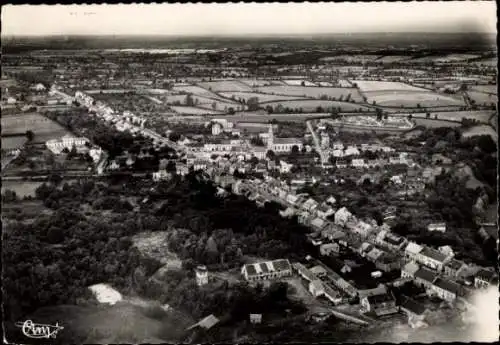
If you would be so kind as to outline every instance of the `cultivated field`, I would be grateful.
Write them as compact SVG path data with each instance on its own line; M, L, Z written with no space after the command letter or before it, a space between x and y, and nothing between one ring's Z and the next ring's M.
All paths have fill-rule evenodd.
M366 92L395 91L399 91L397 92L405 91L424 92L428 92L428 90L423 89L399 82L376 81L360 80L352 80L351 82L356 84L358 88L359 88L361 92Z
M246 101L253 97L257 97L260 104L261 103L284 100L294 100L301 99L304 97L294 96L275 95L253 92L221 92L220 95L227 98L235 98L236 100L243 99Z
M343 111L354 111L360 109L369 110L370 108L356 104L346 102L342 102L322 100L294 100L290 101L285 101L271 102L264 104L267 106L272 106L273 108L281 104L284 108L297 109L301 109L305 112L312 112L316 111L318 107L322 107L325 112L332 108L339 108Z
M463 106L464 104L463 100L453 98L453 97L441 95L426 90L426 92L408 92L392 91L372 92L366 93L369 103L373 103L375 101L377 105L392 107L418 107L418 103L422 107L433 107L456 106Z
M237 80L225 80L221 81L201 82L197 85L203 88L215 92L237 91L240 92L252 91L251 87Z
M191 85L175 85L173 89L176 91L180 92L184 92L199 96L223 100L221 97L216 94L215 93L208 90L199 86Z
M466 54L451 54L444 57L438 57L433 60L436 62L453 62L464 61L480 57L478 55Z
M362 98L357 89L353 88L343 88L321 87L314 87L292 86L265 86L257 88L258 91L263 93L280 95L295 96L299 96L315 98L320 98L321 96L334 97L337 99L341 96L345 99L351 93L351 98L357 102L361 102Z
M463 111L441 112L430 112L430 119L433 120L435 115L437 115L439 120L445 120L452 121L461 122L462 118L473 119L483 123L487 123L490 118L494 113L494 111L484 111ZM412 114L413 119L419 118L425 119L427 114L422 112L420 113L416 113ZM394 114L394 116L407 116L407 114Z
M184 106L171 106L172 110L179 114L190 115L196 115L215 114L223 114L223 112L200 108L196 107Z
M156 97L164 102L162 103L169 104L175 104L178 102L180 102L180 104L184 104L186 100L187 95L175 95L167 94L169 95L164 95L158 96Z
M37 113L23 113L23 114L4 116L1 117L2 134L17 134L24 133L29 130L33 131L35 135L34 138L34 143L43 143L50 139L57 139L69 133L67 130L58 124Z
M390 55L388 56L384 56L377 59L376 62L389 63L401 61L409 59L409 56Z

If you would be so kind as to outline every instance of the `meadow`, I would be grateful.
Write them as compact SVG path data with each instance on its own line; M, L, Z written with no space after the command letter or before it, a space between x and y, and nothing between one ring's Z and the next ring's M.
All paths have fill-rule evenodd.
M464 101L448 96L440 95L426 90L426 92L411 92L389 91L374 92L366 93L367 98L369 103L377 102L376 105L392 107L418 107L418 103L422 107L433 107L456 106L464 106Z
M241 92L252 91L251 87L237 80L223 80L219 81L201 82L197 84L204 89L212 90L211 91L215 92L236 91Z
M253 79L240 79L239 81L251 87L271 86L274 85L281 85L285 84L282 81L276 80Z
M289 100L306 99L306 98L295 96L274 95L254 92L221 92L220 95L226 98L233 98L237 100L239 99L243 99L246 101L253 97L257 97L260 104L261 103L270 102L274 101Z
M265 104L266 106L270 106L274 108L281 104L285 108L298 109L302 109L303 112L315 112L318 107L322 107L326 113L330 108L341 108L341 111L355 111L359 109L370 110L371 108L352 103L322 100L293 100L291 101L284 101L270 102Z
M17 136L1 137L1 148L2 150L6 150L15 149L23 147L27 140L27 137L25 135L21 135Z
M55 122L37 113L24 113L22 114L3 116L1 118L2 134L19 134L24 133L29 130L33 131L35 135L33 142L36 143L43 143L51 139L58 139L63 136L71 133Z
M498 134L496 130L490 126L488 125L477 125L479 126L474 126L470 128L469 128L462 132L463 137L469 137L481 135L490 135L495 142L499 141L498 140Z
M221 114L223 113L219 111L215 111L211 109L205 109L196 107L184 106L171 106L172 110L179 114L188 115L194 115L217 114Z
M194 85L175 85L173 89L174 90L179 92L183 92L202 97L210 98L213 99L227 102L228 101L224 99L215 93L204 88L200 86Z
M286 85L295 86L317 86L316 84L308 80L293 79L289 79L287 80L283 80ZM304 83L304 85L301 84Z
M28 181L8 180L2 180L1 191L3 194L5 190L11 190L15 192L19 198L24 198L22 197L28 196L35 197L35 191L43 182Z
M493 103L494 104L498 103L498 99L497 95L491 93L487 93L474 91L467 91L467 94L470 98L472 100L478 105L485 105L483 104L489 105Z
M497 85L475 85L473 86L469 86L469 90L479 92L490 94L497 94Z
M351 82L356 84L361 92L367 92L378 91L376 92L385 91L397 91L399 92L404 91L427 92L429 91L427 90L416 87L400 82L379 81L359 80L352 80Z

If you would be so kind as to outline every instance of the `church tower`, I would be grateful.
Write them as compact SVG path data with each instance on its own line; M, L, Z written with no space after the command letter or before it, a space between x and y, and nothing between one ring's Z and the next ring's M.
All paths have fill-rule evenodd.
M268 136L267 141L267 148L270 150L272 150L274 143L273 125L271 124L269 124Z

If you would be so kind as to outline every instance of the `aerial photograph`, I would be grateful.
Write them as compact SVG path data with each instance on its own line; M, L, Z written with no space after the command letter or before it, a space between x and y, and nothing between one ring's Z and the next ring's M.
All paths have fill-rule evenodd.
M3 5L1 15L1 146L2 322L4 344L143 344L494 342L499 340L498 227L498 173L497 10L495 1L423 1L413 2L232 3L60 5Z

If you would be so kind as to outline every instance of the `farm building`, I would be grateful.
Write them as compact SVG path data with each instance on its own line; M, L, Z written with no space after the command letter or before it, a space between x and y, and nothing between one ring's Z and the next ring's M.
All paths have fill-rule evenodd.
M280 259L276 260L244 265L242 268L241 272L247 281L254 281L271 279L284 277L292 274L290 262L286 259Z

